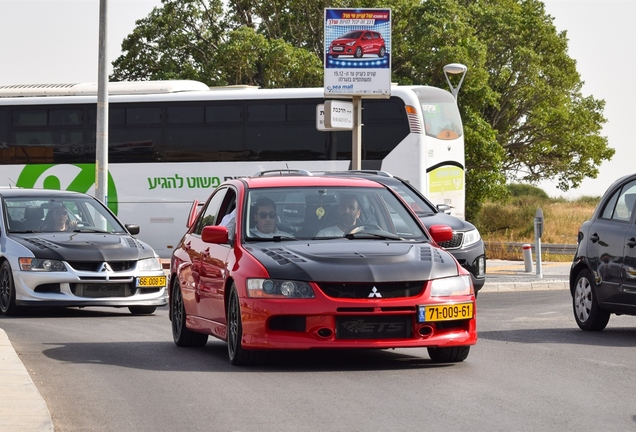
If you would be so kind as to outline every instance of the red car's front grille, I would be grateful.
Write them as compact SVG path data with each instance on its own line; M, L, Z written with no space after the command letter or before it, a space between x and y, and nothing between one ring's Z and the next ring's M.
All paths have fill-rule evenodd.
M419 295L425 287L423 281L412 281L410 282L369 283L326 283L324 282L318 283L319 287L324 294L333 298L353 298L357 299L368 298L372 299L387 298L400 298L413 297Z

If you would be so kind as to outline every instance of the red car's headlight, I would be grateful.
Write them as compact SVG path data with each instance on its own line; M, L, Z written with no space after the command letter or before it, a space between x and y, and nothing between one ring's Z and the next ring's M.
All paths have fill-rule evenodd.
M264 279L247 279L247 293L249 297L258 298L314 298L315 296L312 288L307 282L288 280Z

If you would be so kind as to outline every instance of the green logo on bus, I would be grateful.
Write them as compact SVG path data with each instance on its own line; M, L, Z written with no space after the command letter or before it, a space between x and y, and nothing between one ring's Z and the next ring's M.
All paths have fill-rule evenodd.
M16 183L18 187L31 188L35 187L40 188L56 190L63 190L87 193L95 184L96 175L95 168L95 164L38 164L36 165L27 165L21 172ZM108 177L108 206L116 215L118 212L118 201L116 188L111 174L109 172Z

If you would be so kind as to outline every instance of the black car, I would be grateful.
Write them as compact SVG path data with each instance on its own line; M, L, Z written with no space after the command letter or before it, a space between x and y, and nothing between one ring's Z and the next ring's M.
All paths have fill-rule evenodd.
M407 181L383 171L344 171L320 173L324 175L353 176L361 176L372 179L391 188L400 194L405 201L410 204L413 209L427 228L433 225L441 224L450 226L453 231L453 239L439 244L451 253L465 269L469 270L474 286L475 292L479 291L485 283L486 265L485 246L478 230L471 223L445 213L444 211L447 207L441 209L435 206Z
M583 223L578 234L578 246L570 272L570 288L573 300L573 310L577 324L584 331L600 331L605 328L612 313L619 314L636 315L636 212L634 206L636 202L636 173L621 178L612 184L603 196L591 219Z

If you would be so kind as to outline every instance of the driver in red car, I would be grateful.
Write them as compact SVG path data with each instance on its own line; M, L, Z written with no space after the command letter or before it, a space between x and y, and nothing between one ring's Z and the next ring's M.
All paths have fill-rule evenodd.
M358 199L353 195L342 195L338 209L338 221L335 225L321 229L316 235L316 237L341 237L355 225L360 215L360 205Z

